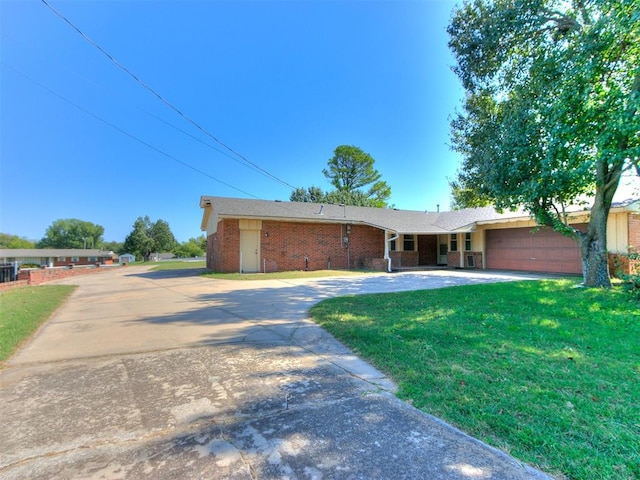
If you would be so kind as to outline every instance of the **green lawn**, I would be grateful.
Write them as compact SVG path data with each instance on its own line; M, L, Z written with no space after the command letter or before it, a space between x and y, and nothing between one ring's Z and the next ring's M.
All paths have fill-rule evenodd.
M293 271L266 273L221 273L209 272L203 273L203 276L210 278L229 280L258 280L281 279L317 278L323 277L342 276L359 276L376 274L380 272L376 272L361 270L318 270L316 271Z
M468 286L414 292L344 297L323 301L310 311L316 321L395 380L399 387L398 395L418 408L443 419L488 443L559 478L582 479L640 479L640 304L620 289L607 290L578 288L573 280L551 280Z
M200 261L174 260L169 261L153 262L142 262L134 264L136 265L153 265L152 271L167 270L194 269L206 268L206 263L204 260Z
M5 361L65 300L74 290L76 286L54 285L17 288L0 293L0 362Z

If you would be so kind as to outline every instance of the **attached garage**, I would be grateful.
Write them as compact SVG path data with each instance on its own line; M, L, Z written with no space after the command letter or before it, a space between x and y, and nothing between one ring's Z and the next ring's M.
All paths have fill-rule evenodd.
M486 268L499 269L572 274L582 274L580 249L575 241L548 228L542 228L534 232L533 228L529 227L520 228L487 230L485 238L486 244ZM575 225L582 231L586 225Z

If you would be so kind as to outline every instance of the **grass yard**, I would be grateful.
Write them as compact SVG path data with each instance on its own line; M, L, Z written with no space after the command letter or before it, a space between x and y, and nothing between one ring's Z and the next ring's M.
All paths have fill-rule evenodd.
M30 337L33 333L64 301L74 290L76 286L56 285L17 288L0 293L0 362L6 361L26 339Z
M346 276L358 276L375 274L380 272L376 272L361 270L319 270L315 271L293 271L266 273L224 273L206 272L201 275L210 278L229 280L258 280L281 279L317 278L325 277Z
M311 314L317 322L396 381L399 387L398 396L492 445L559 478L580 479L640 479L640 304L620 289L607 290L578 288L574 280L548 280L454 287L445 289L346 297L326 300L312 308Z
M196 269L206 268L206 261L202 260L197 261L179 260L169 260L171 261L151 262L144 262L134 264L136 265L155 265L151 269L152 271L169 270Z

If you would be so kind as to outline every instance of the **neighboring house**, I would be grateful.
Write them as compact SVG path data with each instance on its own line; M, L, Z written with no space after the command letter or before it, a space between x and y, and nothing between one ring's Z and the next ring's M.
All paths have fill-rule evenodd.
M578 274L582 271L579 247L576 242L548 228L539 228L527 213L519 212L498 213L491 207L444 212L427 212L296 202L285 202L202 196L200 202L203 213L201 228L207 235L207 267L217 272L271 272L275 271L365 268L384 270L440 265L455 268L484 268ZM608 221L608 248L611 253L626 253L630 249L640 250L640 201L631 200L613 205ZM585 229L589 219L589 211L571 212L569 221L578 228Z
M120 264L126 264L135 262L135 255L126 253L128 254L123 254L118 256L118 260Z
M18 266L25 265L34 265L44 267L54 267L74 265L112 264L115 258L117 258L113 252L93 249L0 249L0 263L11 263L18 262Z

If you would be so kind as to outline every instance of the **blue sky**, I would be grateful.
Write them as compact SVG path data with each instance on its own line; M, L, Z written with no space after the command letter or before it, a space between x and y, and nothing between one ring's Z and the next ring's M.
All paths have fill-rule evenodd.
M216 138L265 171L292 186L331 188L321 172L338 144L356 145L373 156L376 167L392 189L391 203L400 209L423 210L447 209L451 199L447 180L458 168L460 157L449 150L449 118L459 106L464 92L451 69L453 59L447 45L446 27L456 2L448 0L396 1L46 1L146 84ZM138 215L167 221L179 242L200 235L201 211L198 204L201 195L288 200L291 189L245 164L164 104L83 38L39 0L1 0L1 100L0 231L38 240L53 221L63 218L77 218L105 226L105 241L124 241Z

